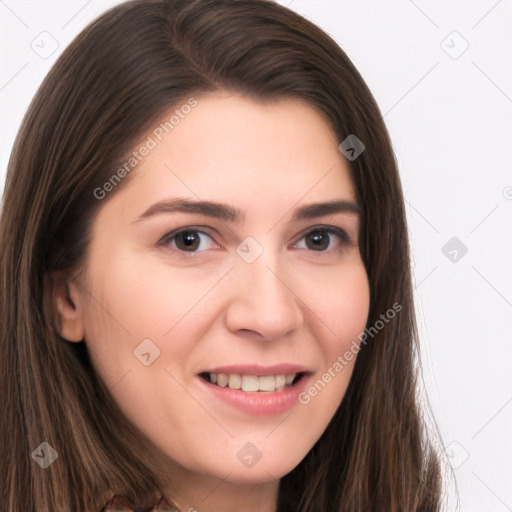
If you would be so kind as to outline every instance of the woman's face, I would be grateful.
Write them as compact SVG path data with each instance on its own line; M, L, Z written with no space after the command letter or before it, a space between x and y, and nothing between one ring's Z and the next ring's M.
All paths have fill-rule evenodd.
M239 96L217 92L198 97L196 106L169 130L148 132L134 151L144 144L151 148L130 172L123 187L106 197L93 226L92 239L84 276L71 290L76 309L74 328L82 331L94 366L127 417L168 457L170 463L186 471L236 482L263 482L278 479L292 470L315 444L338 408L348 384L355 360L338 363L364 329L369 307L369 285L358 247L359 218L352 205L357 201L346 162L337 147L339 142L319 112L299 100L283 100L269 105Z

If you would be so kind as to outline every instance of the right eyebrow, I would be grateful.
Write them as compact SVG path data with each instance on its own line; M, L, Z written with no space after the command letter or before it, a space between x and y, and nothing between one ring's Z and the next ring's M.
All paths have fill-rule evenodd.
M154 204L141 214L135 222L150 218L158 214L179 212L186 213L195 213L230 222L241 222L244 218L243 212L237 208L226 204L209 201L195 201L176 198L177 199L164 200Z

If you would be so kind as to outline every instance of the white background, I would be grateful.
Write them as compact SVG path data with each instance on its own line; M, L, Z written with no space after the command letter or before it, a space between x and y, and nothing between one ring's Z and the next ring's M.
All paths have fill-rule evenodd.
M512 1L355 0L284 0L280 2L309 18L329 33L348 54L369 85L381 109L393 141L400 168L406 198L413 251L416 292L426 387L457 480L462 512L512 512L512 373L508 370L512 359L512 171ZM17 129L34 93L54 61L75 35L91 20L118 2L113 0L50 1L0 0L0 133L0 182L2 191L6 166ZM452 237L457 237L468 249L464 256L458 248L455 263L441 251ZM41 56L35 52L52 51L56 47L54 54Z

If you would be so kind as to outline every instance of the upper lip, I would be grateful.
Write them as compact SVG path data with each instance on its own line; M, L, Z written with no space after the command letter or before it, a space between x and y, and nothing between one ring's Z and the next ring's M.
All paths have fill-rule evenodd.
M230 365L213 367L199 373L231 374L252 375L257 376L280 375L303 373L310 373L310 370L306 367L301 365L290 363L283 363L267 366L255 364L241 365Z

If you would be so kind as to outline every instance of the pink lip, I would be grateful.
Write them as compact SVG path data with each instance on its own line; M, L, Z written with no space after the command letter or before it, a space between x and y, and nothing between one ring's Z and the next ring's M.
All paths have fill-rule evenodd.
M308 373L302 377L298 383L291 387L280 391L272 392L247 392L240 390L234 390L227 387L223 388L211 383L200 377L198 378L202 386L215 397L224 403L245 413L253 415L275 415L286 412L298 403L298 397L307 386L310 379L311 374ZM259 375L297 373L296 371L281 371L274 373L274 368L271 372L258 373ZM254 368L248 372L248 367L243 367L242 373L246 375L258 375L254 372ZM239 373L230 368L229 373ZM215 371L214 373L224 373L224 371Z
M309 369L303 366L287 363L268 366L258 365L257 364L241 365L231 365L219 367L215 367L204 371L204 373L222 373L227 375L232 374L263 376L268 375L285 375L295 373L310 373Z

